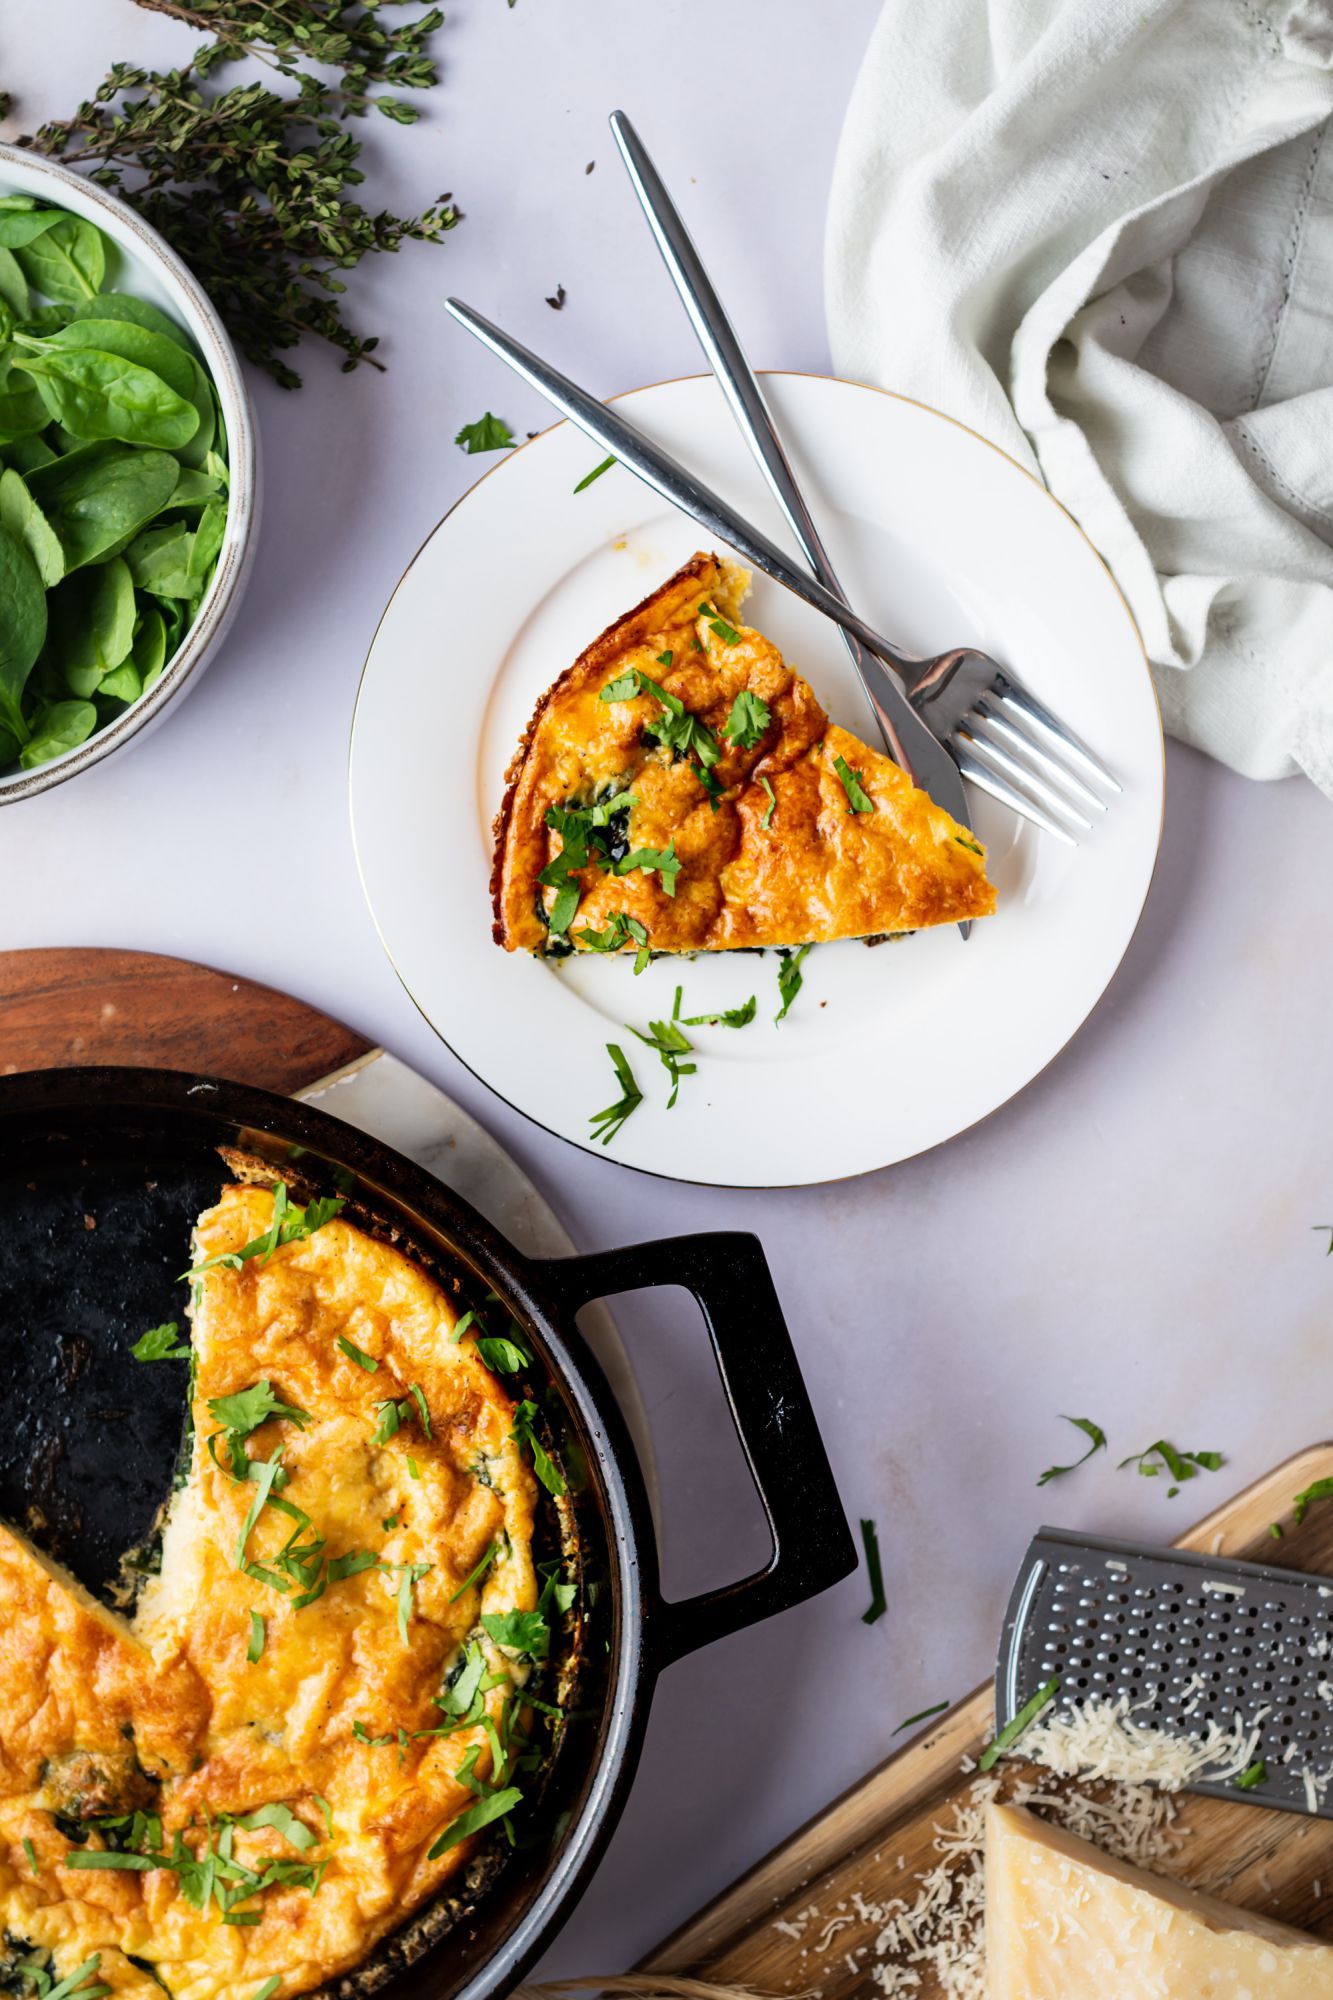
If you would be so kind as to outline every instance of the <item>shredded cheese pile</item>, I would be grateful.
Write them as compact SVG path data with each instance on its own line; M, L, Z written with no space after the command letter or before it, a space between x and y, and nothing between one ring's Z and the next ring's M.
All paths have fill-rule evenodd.
M1021 1755L1062 1776L1089 1782L1105 1780L1126 1784L1151 1784L1171 1793L1200 1780L1224 1782L1242 1774L1255 1760L1268 1708L1260 1708L1248 1725L1237 1715L1230 1730L1210 1718L1200 1736L1175 1735L1130 1719L1156 1704L1152 1694L1135 1704L1126 1694L1109 1700L1095 1696L1076 1707L1060 1709L1037 1719L1023 1735Z

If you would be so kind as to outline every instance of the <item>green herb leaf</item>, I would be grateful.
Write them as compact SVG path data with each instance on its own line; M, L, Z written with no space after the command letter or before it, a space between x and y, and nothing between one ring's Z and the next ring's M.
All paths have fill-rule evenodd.
M606 1146L614 1138L628 1118L642 1101L642 1094L621 1048L613 1043L606 1047L623 1094L617 1101L591 1117L591 1136Z
M713 1014L684 1018L682 1025L686 1027L704 1025L740 1028L750 1024L755 1018L757 1010L757 996L752 996L739 1007Z
M1104 1431L1090 1419L1079 1417L1062 1416L1062 1420L1070 1423L1083 1432L1091 1441L1087 1451L1069 1465L1053 1465L1043 1472L1036 1483L1040 1487L1080 1466L1098 1451L1106 1448L1107 1440Z
M781 1022L789 1011L803 984L802 965L812 946L808 944L793 952L780 948L779 953L778 983L781 1006L775 1018L775 1022Z
M1261 1758L1251 1763L1235 1780L1236 1788L1250 1791L1263 1782L1268 1776L1266 1761Z
M427 1860L435 1860L464 1839L512 1811L522 1801L522 1790L510 1787L485 1796L449 1824L428 1851Z
M36 1877L39 1867L38 1860L34 1844L30 1838L25 1837L22 1842L23 1849L29 1864L31 1873Z
M488 411L474 423L463 425L454 442L470 455L511 448L516 441L507 425Z
M962 835L954 835L955 841L969 851L980 857L984 857L984 849L973 840Z
M683 1032L674 1014L670 1021L650 1021L649 1031L645 1033L627 1024L629 1031L648 1047L655 1049L667 1071L671 1086L667 1109L674 1108L678 1094L681 1077L697 1073L697 1063L681 1061L681 1056L693 1054L693 1046ZM681 989L676 989L676 1007L679 1008Z
M131 1349L132 1357L142 1362L170 1359L189 1359L193 1353L189 1343L179 1340L179 1325L175 1320L150 1329L140 1336Z
M481 1624L493 1641L502 1648L535 1661L545 1660L549 1652L550 1628L540 1611L513 1610L502 1614L483 1614Z
M710 603L704 602L699 605L698 610L699 615L706 618L710 628L726 645L731 646L739 643L740 633L726 621L721 616Z
M862 1519L860 1524L871 1591L871 1602L868 1608L862 1615L862 1622L873 1625L887 1610L887 1598L885 1593L880 1552L874 1522L868 1519Z
M770 827L777 802L773 787L767 776L761 776L757 781L766 793L768 798L768 804L761 820L761 827L766 830Z
M1215 1451L1181 1452L1168 1441L1161 1438L1140 1453L1132 1454L1120 1463L1119 1470L1135 1464L1141 1476L1154 1477L1166 1471L1174 1483L1169 1490L1168 1497L1174 1497L1181 1485L1197 1476L1199 1470L1217 1471L1224 1462L1221 1454Z
M501 1546L498 1542L492 1542L479 1562L458 1587L448 1600L449 1605L455 1604L469 1589L475 1586L499 1555Z
M338 1215L346 1204L342 1197L317 1198L304 1207L291 1202L286 1182L278 1181L273 1190L273 1213L270 1228L235 1252L225 1252L209 1258L181 1275L187 1281L194 1282L213 1269L240 1269L245 1262L258 1258L265 1263L278 1249L308 1238Z
M346 1357L366 1372L378 1372L379 1362L345 1336L340 1334L335 1338L335 1345Z
M581 493L613 466L616 462L614 456L608 456L588 474L578 482L573 490L575 494Z
M754 748L768 728L771 718L771 712L767 703L747 687L737 692L724 727L724 733L738 749Z
M1295 1526L1301 1526L1311 1504L1326 1499L1333 1498L1333 1477L1324 1477L1312 1483L1295 1496L1292 1503Z
M520 1345L505 1337L484 1335L477 1338L475 1344L477 1351L485 1363L493 1372L512 1375L520 1373L531 1364L531 1358Z
M611 872L617 876L623 876L637 870L657 873L664 893L673 899L676 891L676 880L682 865L676 853L673 840L665 850L646 848L636 849L611 864ZM646 932L644 939L637 940L641 944L646 941Z
M250 1664L258 1663L263 1654L266 1641L266 1621L260 1613L251 1610L250 1617L250 1636L247 1648L247 1659Z
M554 1497L562 1497L566 1491L566 1482L532 1427L537 1417L537 1406L531 1400L525 1399L516 1406L514 1423L510 1436L521 1447L526 1446L532 1455L534 1470L539 1480Z
M983 1773L990 1770L1002 1755L1023 1733L1035 1718L1058 1693L1061 1685L1059 1677L1046 1681L979 1756L977 1767Z
M841 755L834 759L834 767L849 802L848 810L852 813L871 813L874 809L873 803L863 788L858 774Z
M622 910L612 913L609 923L601 931L588 927L573 933L575 939L587 949L604 953L615 952L632 943L641 949L648 945L649 935L643 924Z
M264 1805L247 1815L235 1818L232 1823L243 1830L255 1831L266 1828L274 1829L299 1851L305 1851L317 1844L318 1836L309 1829L285 1803L273 1802Z
M399 1584L397 1594L397 1619L399 1632L404 1644L409 1642L409 1622L412 1610L412 1593L416 1585L429 1573L433 1566L429 1563L405 1563L385 1566L399 1570Z
M950 1704L946 1701L941 1701L908 1717L904 1721L897 1725L892 1734L896 1734L912 1726L946 1710Z
M270 1419L277 1418L292 1422L302 1429L312 1420L309 1414L298 1407L286 1403L274 1393L269 1378L262 1378L247 1389L228 1396L209 1399L207 1406L211 1415L221 1424L226 1432L238 1439L244 1439Z

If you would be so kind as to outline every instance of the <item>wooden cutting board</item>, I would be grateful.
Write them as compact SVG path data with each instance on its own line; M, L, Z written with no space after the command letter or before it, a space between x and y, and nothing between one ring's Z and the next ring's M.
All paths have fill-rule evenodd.
M828 1807L647 1957L641 1971L691 1976L772 1995L818 1990L821 2000L880 1993L872 1981L878 1925L855 1916L854 1894L871 1905L914 1893L914 1879L938 1863L934 1827L974 1781L959 1768L964 1757L975 1758L994 1733L989 1682ZM1181 1795L1177 1825L1189 1832L1176 1872L1196 1886L1333 1940L1333 1822L1226 1800ZM1302 1451L1210 1515L1179 1540L1179 1546L1333 1576L1333 1505L1315 1505L1297 1530L1289 1510L1293 1496L1317 1479L1333 1476L1333 1442ZM814 1949L831 1919L851 1915L821 1953ZM941 1988L924 1973L919 2000L935 2000ZM1269 1536L1274 1521L1286 1530L1280 1544Z
M251 981L182 960L134 951L60 948L0 952L0 1073L12 1073L47 1067L124 1064L189 1070L292 1095L370 1053L372 1043L305 1002Z

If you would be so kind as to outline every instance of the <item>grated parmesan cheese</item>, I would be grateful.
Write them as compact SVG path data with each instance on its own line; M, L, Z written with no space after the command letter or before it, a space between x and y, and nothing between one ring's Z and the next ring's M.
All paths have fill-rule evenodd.
M1130 1719L1156 1703L1152 1692L1136 1703L1126 1694L1110 1700L1095 1695L1076 1707L1059 1710L1031 1724L1021 1740L1021 1756L1039 1762L1061 1776L1089 1781L1106 1780L1129 1784L1152 1784L1169 1793L1204 1779L1221 1783L1242 1773L1254 1761L1267 1708L1258 1709L1248 1724L1237 1715L1229 1731L1210 1718L1200 1736L1180 1736Z

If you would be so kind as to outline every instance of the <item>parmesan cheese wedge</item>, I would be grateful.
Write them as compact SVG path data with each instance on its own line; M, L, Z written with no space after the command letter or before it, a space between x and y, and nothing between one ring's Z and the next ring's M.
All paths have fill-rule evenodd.
M1114 1859L1087 1842L1019 1808L990 1805L986 1833L986 1918L987 2000L1195 2000L1333 2000L1333 1946Z

